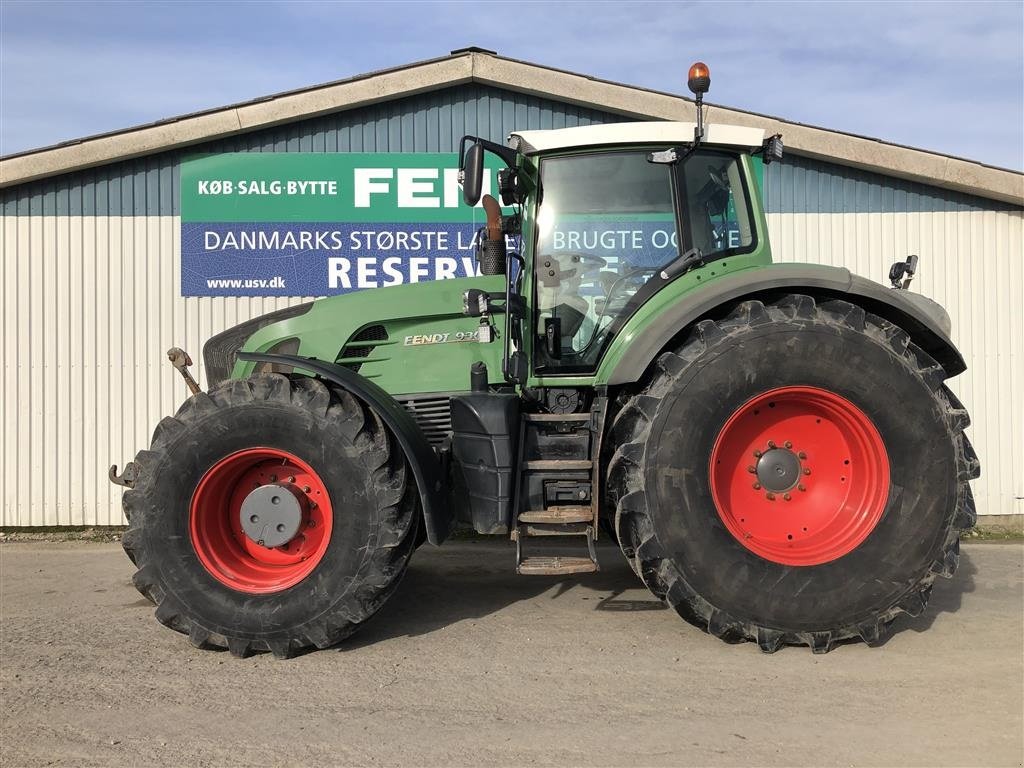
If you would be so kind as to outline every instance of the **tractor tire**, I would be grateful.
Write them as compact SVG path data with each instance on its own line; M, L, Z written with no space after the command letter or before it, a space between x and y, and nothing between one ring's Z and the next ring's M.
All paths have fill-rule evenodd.
M816 654L830 651L838 642L859 638L872 646L884 642L897 615L921 615L936 576L952 577L958 563L960 532L975 525L976 516L969 480L979 476L979 462L963 431L970 424L966 410L944 384L945 373L901 328L846 301L790 294L770 302L744 301L723 318L702 320L690 329L678 349L661 354L641 391L621 396L609 439L614 451L607 464L608 494L623 552L651 591L700 628L728 642L754 641L767 653L786 645L809 645Z
M138 480L122 499L129 526L123 538L124 549L138 569L132 581L142 594L155 603L157 620L186 635L195 647L226 647L235 657L266 650L284 659L307 647L326 648L348 636L379 609L396 588L415 545L419 519L418 502L402 453L373 410L344 390L330 388L317 379L272 374L224 383L185 402L174 417L164 418L155 430L150 449L137 454ZM283 492L289 512L302 511L289 522L289 541L275 546L247 535L241 515L242 503L257 485Z

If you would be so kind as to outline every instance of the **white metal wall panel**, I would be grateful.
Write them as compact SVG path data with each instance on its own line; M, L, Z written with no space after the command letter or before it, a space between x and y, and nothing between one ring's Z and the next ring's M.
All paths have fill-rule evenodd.
M4 216L0 221L4 283L2 404L4 429L2 442L3 526L122 525L121 491L106 480L107 465L132 459L136 451L147 446L153 428L163 416L173 413L188 393L163 354L172 345L182 345L197 357L207 337L245 319L309 299L183 298L179 295L179 218L170 216L132 217L108 216Z
M6 216L0 221L4 280L2 408L3 526L121 525L120 490L106 482L107 465L126 461L147 445L152 428L183 401L186 390L163 356L168 347L180 344L197 357L207 337L241 321L306 299L182 298L179 294L179 219L171 216L39 216ZM974 485L980 514L1024 513L1024 354L1024 214L1020 211L963 210L952 204L949 210L920 212L770 213L769 226L776 259L837 264L882 280L894 258L916 252L923 260L914 288L945 304L953 318L953 336L967 359L969 370L951 383L971 412L974 424L968 432L983 462L983 477Z
M968 370L948 383L971 413L972 426L966 431L982 461L982 477L973 484L979 514L1024 514L1024 266L1024 211L971 210L951 202L947 210L911 212L775 213L768 216L773 253L777 261L815 262L841 266L884 283L891 263L911 253L920 255L921 262L911 289L933 298L946 308L952 319L952 338L966 359Z

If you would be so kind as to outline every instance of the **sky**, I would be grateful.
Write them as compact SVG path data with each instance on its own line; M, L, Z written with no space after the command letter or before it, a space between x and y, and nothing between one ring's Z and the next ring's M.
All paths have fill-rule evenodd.
M697 59L707 62L713 75L709 102L963 157L1024 171L1024 1L1001 2L654 2L384 2L362 3L322 2L27 2L0 0L0 151L2 155L444 55L474 44L508 57L662 91L686 95L686 68Z

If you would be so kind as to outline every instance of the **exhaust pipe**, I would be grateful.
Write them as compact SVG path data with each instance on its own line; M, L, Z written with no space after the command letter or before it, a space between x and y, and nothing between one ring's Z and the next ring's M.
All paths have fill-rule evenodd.
M506 271L506 246L502 223L501 209L497 200L489 194L483 197L482 205L486 214L486 225L480 231L478 246L478 257L483 275L504 275Z

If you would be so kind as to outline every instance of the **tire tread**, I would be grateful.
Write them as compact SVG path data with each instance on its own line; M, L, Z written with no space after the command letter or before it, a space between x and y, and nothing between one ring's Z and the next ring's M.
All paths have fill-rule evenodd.
M621 403L609 429L614 449L607 463L608 495L620 545L628 561L654 595L670 604L683 618L727 642L755 641L763 652L771 653L786 645L808 645L814 653L827 653L844 640L859 639L872 646L885 642L893 621L901 612L916 617L924 611L936 577L952 578L958 564L960 534L973 526L977 518L969 480L979 477L981 466L964 430L971 422L965 408L945 383L945 371L910 339L909 335L901 328L847 301L835 298L820 302L805 294L789 294L768 303L756 300L741 301L723 320L704 319L696 323L679 348L661 354L641 390ZM932 565L895 605L869 621L812 632L788 633L726 615L709 601L714 597L697 595L657 544L644 493L643 459L656 405L696 358L721 340L743 333L766 320L822 322L843 326L868 335L881 342L928 386L942 409L956 449L958 472L957 500Z
M414 548L418 523L418 499L413 484L409 482L405 458L384 424L371 408L348 392L311 378L270 374L242 380L232 380L190 398L178 410L175 416L163 419L154 431L150 449L138 452L135 461L141 472L136 487L125 492L122 503L130 524L122 539L123 549L138 569L132 579L137 589L156 606L155 617L165 625L188 636L192 645L198 648L225 648L235 657L243 658L256 651L269 651L279 658L287 658L308 647L327 648L349 636L384 603L396 588ZM299 626L292 637L249 638L213 633L161 587L158 568L146 547L143 532L150 510L148 480L154 467L165 459L181 435L221 410L256 401L287 404L318 416L342 428L359 450L359 459L376 489L381 522L373 541L368 544L369 555L356 577L361 583L329 611Z

